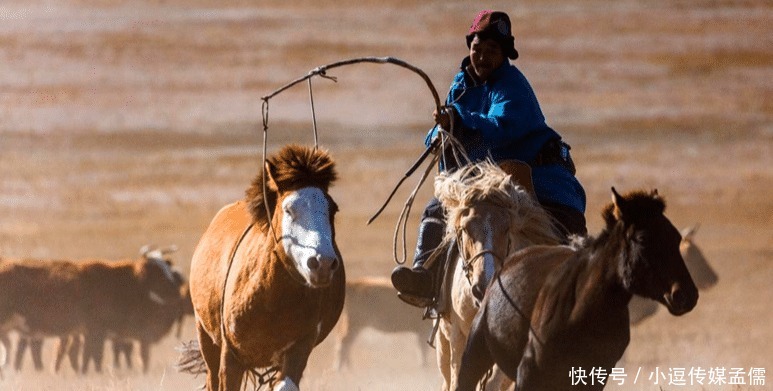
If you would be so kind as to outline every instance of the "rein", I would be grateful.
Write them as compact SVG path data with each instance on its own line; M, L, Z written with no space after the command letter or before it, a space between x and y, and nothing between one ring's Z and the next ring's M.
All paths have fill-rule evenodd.
M476 261L482 258L487 254L492 255L499 263L499 270L504 266L504 260L495 253L493 249L483 249L468 259L464 258L463 237L462 233L463 229L458 229L456 232L456 243L459 253L462 258L462 268L469 283L472 284L471 279L471 273ZM511 242L508 231L507 238L508 236L508 244L506 254L510 253Z

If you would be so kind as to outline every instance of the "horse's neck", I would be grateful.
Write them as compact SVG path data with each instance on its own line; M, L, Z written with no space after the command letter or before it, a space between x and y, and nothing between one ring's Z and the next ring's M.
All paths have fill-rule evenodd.
M624 289L621 282L618 264L626 249L626 245L610 237L604 237L605 243L598 243L580 251L585 253L578 265L582 269L577 276L577 285L578 303L603 303L607 306L623 307L627 305L632 295Z
M470 327L471 323L477 311L472 293L470 284L466 277L463 267L464 261L460 256L455 258L456 265L453 269L449 270L452 274L451 282L450 301L450 306L449 310L455 313L456 317L464 324L458 325L467 331Z
M561 245L560 238L548 232L539 230L535 228L530 230L526 228L518 231L511 232L509 237L510 243L510 254L532 245Z

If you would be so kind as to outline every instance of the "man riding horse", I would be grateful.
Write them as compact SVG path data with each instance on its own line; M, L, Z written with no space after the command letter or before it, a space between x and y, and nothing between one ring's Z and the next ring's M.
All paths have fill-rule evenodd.
M526 77L506 59L516 60L519 55L515 48L509 16L503 12L484 10L476 16L466 37L469 55L462 60L460 72L455 76L446 100L445 110L433 112L434 121L443 129L451 130L464 148L472 163L490 158L499 163L509 160L525 161L531 167L534 192L539 202L554 218L563 234L585 235L587 231L584 214L586 202L584 189L575 176L575 168L569 152L570 146L563 142L560 135L547 125L536 97ZM399 266L393 270L391 278L402 299L412 305L422 307L431 305L435 290L434 274L423 266L442 240L446 224L441 204L433 197L424 210L420 224L413 268ZM440 164L440 170L453 170L459 165L451 158ZM428 146L439 134L435 126L424 139Z

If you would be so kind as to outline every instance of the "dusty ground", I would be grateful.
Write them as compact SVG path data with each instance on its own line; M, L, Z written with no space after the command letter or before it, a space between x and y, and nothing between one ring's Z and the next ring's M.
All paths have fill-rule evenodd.
M187 272L193 247L218 207L240 197L259 167L261 144L260 97L319 65L357 56L396 56L426 70L443 96L465 51L463 36L479 6L463 2L360 1L238 2L228 6L209 0L136 1L132 2L8 0L0 7L0 256L115 259L134 256L144 243L178 244L178 266ZM589 231L599 232L599 209L608 201L610 185L622 190L656 187L669 201L667 213L678 227L701 223L697 241L721 277L717 287L702 293L697 309L678 319L662 311L632 331L632 342L621 365L629 376L627 384L609 389L675 390L771 389L773 364L772 292L773 250L773 6L766 1L569 1L494 2L491 7L510 12L521 58L516 62L533 84L550 124L572 145L579 177L587 189ZM381 218L369 227L365 223L420 152L424 132L431 124L432 98L420 78L402 68L380 65L360 65L333 71L339 83L316 79L314 92L321 144L338 158L341 180L332 192L340 206L338 238L350 276L385 275L392 269L392 232L397 214L415 180L409 180ZM355 366L338 372L329 369L330 347L327 341L314 354L302 386L314 390L434 390L440 382L437 369L417 365L419 351L409 337L370 333L360 337ZM178 341L171 337L155 348L149 375L120 371L88 376L37 374L28 367L20 373L6 371L0 390L192 390L204 380L176 373L172 366ZM303 84L271 101L269 150L287 142L313 143L307 90ZM766 387L728 385L682 386L646 378L654 371L673 374L680 368L726 369L728 381L734 368L765 370ZM45 353L48 364L54 343L49 341ZM183 339L193 338L190 320ZM416 223L409 225L409 250ZM417 202L427 200L428 185ZM641 369L638 384L630 384Z

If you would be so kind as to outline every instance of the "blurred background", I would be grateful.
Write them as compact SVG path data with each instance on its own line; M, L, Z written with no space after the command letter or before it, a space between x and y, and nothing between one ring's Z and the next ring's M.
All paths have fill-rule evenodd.
M662 311L632 329L632 341L621 364L631 375L675 368L773 368L772 296L773 262L773 4L767 1L606 1L596 0L489 2L384 0L220 1L205 0L69 1L4 0L0 5L0 257L47 259L136 259L143 244L178 245L174 264L187 276L192 250L218 208L241 197L260 167L262 139L261 97L320 65L360 56L395 56L426 71L443 99L466 51L464 37L475 14L484 7L509 13L520 57L515 63L532 83L548 122L568 141L588 196L587 220L591 234L601 230L600 210L610 199L611 185L622 191L657 188L668 202L667 214L679 229L700 223L696 241L720 277L717 286L703 292L695 311L677 319ZM386 277L394 266L392 236L398 213L419 176L409 179L378 221L365 224L422 150L424 134L432 125L433 98L421 77L393 65L360 64L329 71L338 80L312 79L320 144L337 159L341 179L331 192L342 210L337 218L337 236L349 277ZM422 348L410 335L368 331L358 337L350 366L332 371L332 336L315 351L301 387L313 390L419 390L440 388L432 351L425 365L420 365ZM0 390L192 390L205 380L174 372L176 338L172 335L154 348L150 373L109 369L101 375L80 376L68 371L55 375L48 369L56 342L45 342L45 371L5 369ZM270 100L268 152L286 143L314 144L308 90L305 82ZM611 389L755 389L747 385L676 386L649 382L607 387ZM407 254L412 254L417 216L432 191L430 182L422 188L408 226ZM189 316L181 341L193 339L193 320ZM383 311L411 311L395 299L395 307Z

